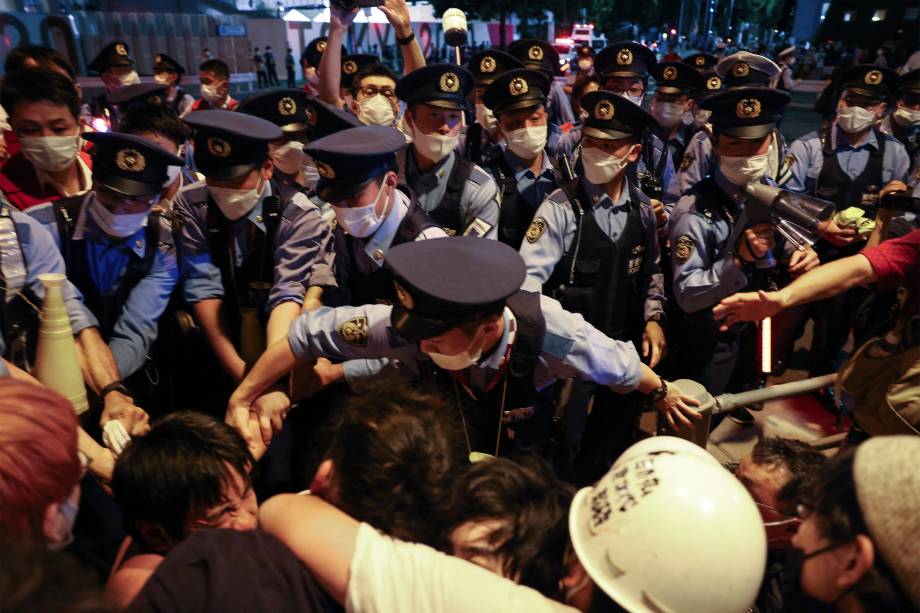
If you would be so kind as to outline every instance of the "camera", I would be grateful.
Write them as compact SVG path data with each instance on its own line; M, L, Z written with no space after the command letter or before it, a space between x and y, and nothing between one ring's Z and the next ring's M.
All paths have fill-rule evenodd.
M639 173L638 177L640 190L650 199L661 200L663 193L663 187L659 178L649 171Z
M889 193L882 197L879 203L879 208L907 212L920 213L920 198L912 196L906 191Z
M350 10L356 7L361 8L365 8L383 5L385 0L330 0L332 4L344 9Z

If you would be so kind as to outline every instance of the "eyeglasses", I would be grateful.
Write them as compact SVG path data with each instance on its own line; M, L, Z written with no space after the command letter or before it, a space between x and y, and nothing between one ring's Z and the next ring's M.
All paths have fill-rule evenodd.
M622 96L624 93L632 97L639 97L644 95L645 89L641 84L634 84L628 88L624 88L617 84L608 82L605 87L606 90L618 95Z
M388 100L392 101L396 99L395 89L389 87L379 88L373 85L368 85L360 88L361 93L366 97L370 98L379 94L384 96Z

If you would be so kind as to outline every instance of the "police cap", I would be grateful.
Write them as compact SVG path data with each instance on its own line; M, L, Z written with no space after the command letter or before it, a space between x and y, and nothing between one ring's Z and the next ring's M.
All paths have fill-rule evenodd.
M385 257L384 266L393 273L398 301L394 305L391 317L391 325L400 336L409 341L417 341L436 336L481 316L501 311L507 298L517 292L525 278L526 268L518 251L498 241L478 237L457 236L406 243L391 248Z
M702 78L702 86L695 92L693 96L698 102L707 97L722 90L723 83L721 78L713 71L707 73L701 74Z
M632 136L640 137L653 127L657 126L656 120L640 107L624 97L605 90L601 90L587 93L582 97L580 105L588 114L583 123L582 134L603 139L620 139Z
M739 87L768 87L772 79L780 74L781 70L773 61L763 56L744 51L740 51L724 58L716 65L716 73L722 80L724 86L728 88Z
M354 114L343 111L312 96L306 96L306 133L309 141L314 141L339 131L354 127L359 127L364 125Z
M94 144L92 155L93 159L92 176L94 182L114 192L128 196L146 196L155 194L161 191L167 178L167 166L184 166L185 161L145 139L138 136L113 132L87 132L82 136Z
M355 196L373 179L397 168L396 153L407 145L404 136L394 128L385 126L361 126L341 130L311 143L303 149L314 161L320 178L316 187L317 194L327 202L333 203Z
M163 72L171 72L180 75L185 74L185 68L174 59L167 55L159 52L155 57L154 69L154 73Z
M887 99L898 91L900 79L895 71L888 68L865 64L850 67L843 71L840 78L843 88L858 94L881 100Z
M159 106L163 106L167 95L168 85L157 83L139 83L123 87L108 95L108 100L113 104L117 105L122 112L143 107L147 105Z
M718 58L712 54L704 53L696 53L683 58L683 62L702 72L709 72L718 62Z
M283 133L278 126L262 118L247 114L224 110L201 110L188 114L183 120L191 128L194 145L194 158L197 168L208 177L220 180L237 178L262 165L268 157L268 142L282 139Z
M475 85L489 85L501 74L508 70L523 67L523 64L514 57L507 53L496 49L486 49L475 54L471 57L467 64L468 69L474 78Z
M422 103L438 107L461 110L468 107L468 97L473 87L473 76L468 70L461 66L450 64L431 64L415 70L406 75L397 83L396 90L397 97L409 105Z
M129 48L124 41L116 40L105 46L93 59L88 66L88 70L98 73L102 73L112 67L119 66L133 66L133 61L129 55Z
M351 88L353 80L357 73L364 69L374 65L380 64L379 57L368 54L350 54L348 55L343 55L341 59L341 87L347 89Z
M711 121L715 130L733 137L745 139L761 138L771 132L776 123L781 118L784 108L791 98L784 92L769 88L757 88L752 87L731 89L712 95L699 104L703 109L712 111Z
M304 49L302 57L310 67L318 68L320 64L323 55L327 48L328 42L326 36L321 36L310 41ZM347 50L342 46L341 56L346 56Z
M285 132L297 132L307 128L308 94L302 90L285 89L281 90L273 90L269 92L248 97L234 110L238 112L256 116L269 121L281 128Z
M537 39L522 39L512 43L508 48L508 53L522 63L524 67L546 72L551 79L559 72L559 55L553 46L546 41Z
M900 76L900 91L902 94L907 93L920 94L920 69L915 69Z
M705 80L700 72L684 62L675 61L657 64L653 72L657 85L657 91L668 94L686 94L691 96L697 91L705 87Z
M652 72L657 63L655 55L649 48L642 44L630 41L621 41L608 46L599 53L595 61L595 71L603 77L634 77L647 78Z
M545 104L549 93L550 81L545 72L524 68L508 70L494 80L485 91L483 98L484 105L496 115L511 111Z

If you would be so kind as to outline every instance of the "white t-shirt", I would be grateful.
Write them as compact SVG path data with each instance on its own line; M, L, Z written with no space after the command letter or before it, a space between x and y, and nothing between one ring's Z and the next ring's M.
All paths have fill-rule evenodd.
M345 604L348 613L388 613L396 611L424 611L428 613L487 613L493 611L497 613L539 613L576 612L577 610L548 599L533 589L516 584L469 562L444 554L424 545L400 541L383 535L367 524L362 523L359 528L352 560Z

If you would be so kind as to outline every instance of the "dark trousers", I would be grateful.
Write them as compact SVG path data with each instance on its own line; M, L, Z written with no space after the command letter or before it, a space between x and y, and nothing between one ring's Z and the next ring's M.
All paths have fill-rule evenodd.
M278 79L275 66L273 65L267 67L267 71L268 87L277 87L281 85Z
M268 88L268 80L267 73L263 70L257 70L257 86L259 89Z
M289 66L287 69L287 87L292 89L296 87L296 79L295 70L293 66Z

